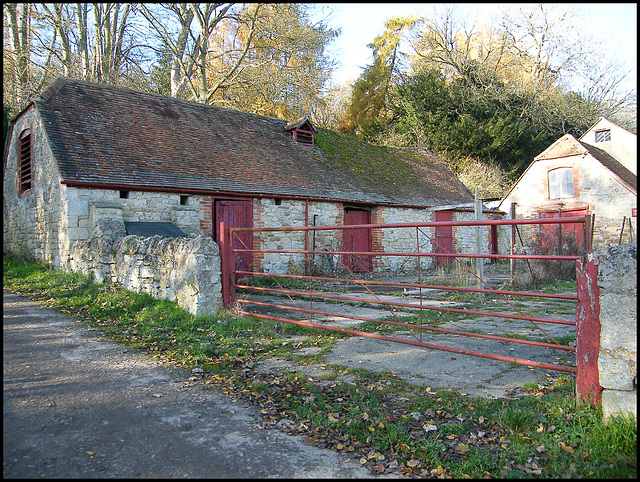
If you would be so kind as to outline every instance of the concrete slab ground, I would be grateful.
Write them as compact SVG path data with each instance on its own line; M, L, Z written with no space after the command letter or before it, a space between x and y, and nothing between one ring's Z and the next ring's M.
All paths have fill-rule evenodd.
M542 383L548 378L556 378L561 375L574 377L568 373L426 348L360 336L339 340L336 347L326 355L325 362L350 368L360 368L373 371L391 371L398 377L412 384L429 386L434 389L450 389L475 397L497 398L513 396L514 391L529 383ZM408 331L396 331L392 336L432 344L506 356L546 363L575 365L575 361L566 351L529 345L440 333L414 330L413 334ZM485 334L512 337L526 337L533 340L551 343L547 335L554 339L575 336L575 327L570 325L538 323L534 324L529 321L462 314L441 328L462 331L480 331ZM268 303L350 315L370 319L378 319L390 316L390 311L378 309L370 305L348 305L316 300L310 305L308 300L294 299L264 295L250 295L249 299ZM575 313L571 311L571 303L560 309L537 299L524 302L527 310L535 309L543 312L542 317L570 321L575 321ZM376 293L335 293L327 293L355 298L406 303L419 306L420 299L411 293L401 296ZM304 366L281 359L265 361L258 367L262 370L290 370L317 373L318 368L311 365ZM360 320L313 314L312 322L357 330ZM267 307L252 307L250 311L281 317L304 319L304 314ZM448 307L460 307L455 302L445 301L434 296L422 302L431 306ZM395 312L400 318L403 313Z

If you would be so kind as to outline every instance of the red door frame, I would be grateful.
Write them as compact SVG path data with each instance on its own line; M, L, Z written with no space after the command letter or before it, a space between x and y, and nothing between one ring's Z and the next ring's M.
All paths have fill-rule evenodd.
M362 252L372 252L372 246L371 229L343 229L343 243L345 251ZM372 260L370 256L361 256L344 256L343 262L346 268L352 272L372 272ZM344 208L344 225L352 225L371 224L371 212L367 210L350 208Z

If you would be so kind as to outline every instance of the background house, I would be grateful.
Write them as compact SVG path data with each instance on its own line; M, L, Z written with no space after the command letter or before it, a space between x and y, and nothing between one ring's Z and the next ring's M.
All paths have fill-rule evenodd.
M154 234L154 226L166 232L194 237L204 235L217 239L220 220L239 227L332 225L432 221L438 216L453 219L473 219L473 213L458 209L473 204L473 196L434 154L425 149L376 147L314 126L308 117L291 122L115 87L59 78L12 121L5 150L3 220L4 249L71 270L73 243L105 235L120 237L136 233ZM416 231L402 233L386 232L354 238L338 232L323 232L315 246L359 251L410 251L416 249ZM303 269L301 260L264 255L240 257L241 268L275 271ZM247 236L241 242L266 249L302 249L305 236L275 235ZM394 270L403 268L384 257L350 267L358 271ZM449 232L452 249L469 249L464 239L473 239L474 229ZM438 233L432 230L418 240L424 253L438 249L434 242ZM317 270L327 266L324 257L317 260ZM425 257L425 267L434 261Z
M500 209L509 213L512 203L516 203L515 210L517 218L595 215L593 249L600 249L619 244L637 243L637 219L636 215L637 195L637 156L636 135L612 123L603 117L578 140L569 134L564 135L536 157L501 202ZM564 232L578 237L578 243L582 240L580 231L569 225L564 225Z

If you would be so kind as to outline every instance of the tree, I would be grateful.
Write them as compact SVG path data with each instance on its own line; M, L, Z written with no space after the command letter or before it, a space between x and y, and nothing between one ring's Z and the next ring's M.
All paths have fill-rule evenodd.
M398 76L402 57L400 50L400 44L404 34L414 28L418 20L416 17L397 17L389 20L385 23L386 31L380 36L376 37L370 47L373 51L374 61L372 65L365 68L363 73L355 82L352 89L350 102L345 115L338 124L338 130L364 140L372 141L380 134L389 120L390 112L388 108L388 95L392 85Z
M3 81L4 101L9 106L12 113L14 113L24 106L40 87L39 76L31 58L33 43L35 6L30 3L4 3L3 8L3 26L8 45L3 43L3 69L4 77Z
M328 28L323 21L313 23L308 12L309 6L302 4L264 4L257 21L257 30L243 64L237 71L234 79L212 97L211 102L255 113L289 119L307 115L319 105L323 85L328 79L334 64L326 57L325 46L335 37L336 32ZM235 46L246 43L247 28L227 18L211 39L212 57L208 67L214 76L225 70L235 59L229 54L235 51Z
M257 28L257 18L264 4L252 4L251 7L235 15L231 10L233 3L199 4L170 4L159 7L166 13L178 21L179 27L177 34L169 31L159 13L141 3L141 11L151 27L157 32L164 46L173 54L171 72L171 95L175 97L180 96L185 86L189 93L189 98L201 103L209 103L217 92L232 83L250 48ZM233 60L225 66L213 76L209 66L215 53L210 47L210 41L220 23L227 18L246 28L246 35L242 44L233 46L232 50L224 53ZM192 25L195 19L196 26Z
M63 3L39 4L5 4L3 8L4 16L4 28L9 41L4 44L5 73L9 74L10 81L4 80L5 99L9 99L13 111L24 105L41 91L43 87L60 75L91 81L119 84L139 83L146 76L140 67L145 61L148 43L137 40L139 33L131 29L131 20L134 13L133 4L104 3L96 4L67 4Z

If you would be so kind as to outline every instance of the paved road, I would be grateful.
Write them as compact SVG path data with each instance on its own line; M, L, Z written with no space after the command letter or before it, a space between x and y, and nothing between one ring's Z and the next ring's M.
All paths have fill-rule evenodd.
M237 402L216 388L206 391L196 386L189 388L185 382L191 373L170 367L118 344L102 340L98 331L61 314L3 290L3 478L10 478L213 478L369 478L369 472L355 462L345 463L337 453L304 444L300 437L288 436L274 429L258 429L256 408Z

